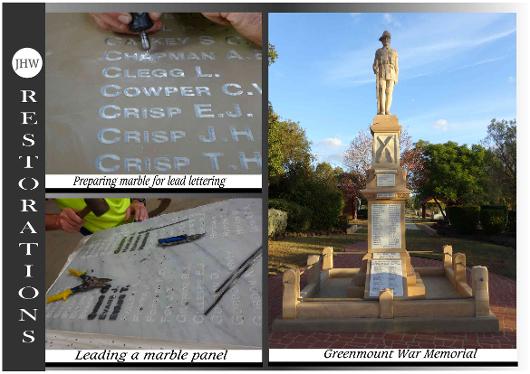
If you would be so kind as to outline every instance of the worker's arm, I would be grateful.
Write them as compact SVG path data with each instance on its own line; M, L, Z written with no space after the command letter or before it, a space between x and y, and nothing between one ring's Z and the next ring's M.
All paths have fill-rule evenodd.
M73 209L69 208L65 208L58 214L46 214L45 219L45 226L46 230L62 230L68 232L79 232L84 223L83 219L77 215L77 214Z

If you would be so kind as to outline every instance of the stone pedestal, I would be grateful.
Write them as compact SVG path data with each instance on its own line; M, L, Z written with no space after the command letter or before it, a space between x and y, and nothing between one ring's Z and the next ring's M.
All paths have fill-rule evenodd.
M407 298L421 298L425 296L425 288L419 275L414 270L411 264L410 257L406 249L405 232L405 205L410 193L406 185L406 173L400 165L400 155L399 142L401 130L397 117L392 115L376 115L370 128L373 136L372 161L372 166L368 173L366 189L361 191L363 195L368 201L368 252L363 259L363 265L352 281L349 293L351 297L363 297L367 299L378 299L381 291L391 288L394 299Z

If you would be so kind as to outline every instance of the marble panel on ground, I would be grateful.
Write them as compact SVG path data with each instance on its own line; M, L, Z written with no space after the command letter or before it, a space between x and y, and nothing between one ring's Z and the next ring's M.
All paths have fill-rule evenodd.
M262 270L261 251L255 252L262 247L262 203L260 199L231 199L187 210L163 215L141 222L127 224L94 234L82 240L77 250L71 255L60 274L48 291L48 295L53 295L82 283L79 278L69 274L69 269L77 269L93 276L112 279L110 288L96 289L73 294L68 299L49 303L46 307L46 328L55 331L100 334L121 338L140 338L144 341L166 341L167 345L204 346L223 348L236 347L260 347L262 343ZM199 239L188 243L171 246L158 246L158 239L185 234L189 235L206 233ZM55 348L51 338L47 343L47 348Z

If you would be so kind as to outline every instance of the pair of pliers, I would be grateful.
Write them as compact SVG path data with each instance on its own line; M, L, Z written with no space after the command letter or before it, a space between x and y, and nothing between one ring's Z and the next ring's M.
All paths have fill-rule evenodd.
M187 243L197 240L203 237L207 233L202 233L200 234L189 235L185 234L181 235L172 237L158 239L158 242L160 246L169 246Z
M109 283L113 279L105 278L100 278L92 276L87 275L86 272L81 272L75 269L68 269L70 275L78 277L82 279L82 284L72 288L67 289L57 294L47 297L47 303L54 302L60 300L65 300L74 293L83 292L96 288L110 287Z

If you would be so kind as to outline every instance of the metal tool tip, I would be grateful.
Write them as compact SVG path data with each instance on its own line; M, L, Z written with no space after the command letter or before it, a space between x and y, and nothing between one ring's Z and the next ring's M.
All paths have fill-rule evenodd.
M140 36L142 47L144 50L149 51L150 49L150 42L148 36L146 32L142 32L141 31Z

